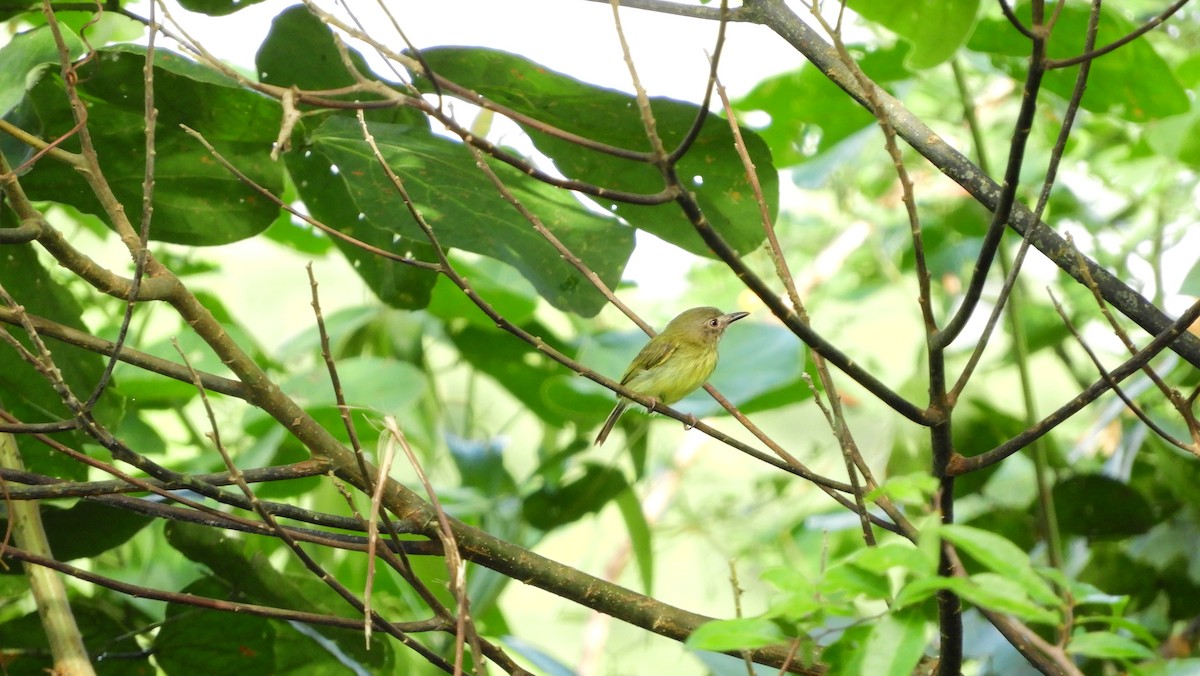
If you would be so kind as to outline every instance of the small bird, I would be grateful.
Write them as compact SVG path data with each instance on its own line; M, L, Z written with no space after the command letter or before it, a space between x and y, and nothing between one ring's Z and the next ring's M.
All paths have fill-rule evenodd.
M723 313L715 307L697 307L685 311L673 319L664 330L649 341L632 361L620 382L631 390L665 404L675 403L703 385L715 370L718 360L718 343L729 324L750 314L746 312ZM598 446L604 443L616 421L632 402L624 397L618 397L619 401L607 418L594 442Z

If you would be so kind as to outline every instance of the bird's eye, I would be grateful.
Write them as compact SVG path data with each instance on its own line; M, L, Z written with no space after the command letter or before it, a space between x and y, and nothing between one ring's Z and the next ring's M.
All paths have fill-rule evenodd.
M717 318L712 318L714 319L709 320L708 325L715 328L719 326L719 322Z

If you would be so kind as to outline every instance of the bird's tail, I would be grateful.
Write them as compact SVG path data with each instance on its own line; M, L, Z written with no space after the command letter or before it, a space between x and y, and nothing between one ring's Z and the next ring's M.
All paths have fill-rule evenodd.
M630 404L627 400L621 399L608 416L596 438L594 444L598 446L602 445L607 438L617 420Z

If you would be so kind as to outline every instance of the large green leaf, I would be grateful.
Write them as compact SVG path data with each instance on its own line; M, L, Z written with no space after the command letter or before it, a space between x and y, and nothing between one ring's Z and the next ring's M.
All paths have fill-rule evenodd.
M1156 153L1164 157L1177 159L1193 169L1200 168L1200 111L1192 110L1186 113L1151 121L1147 126L1145 140ZM1179 292L1195 295L1199 287L1195 271L1185 279Z
M926 619L917 611L900 611L886 614L875 623L866 642L862 673L883 676L908 676L913 673L924 652L927 642Z
M518 269L553 306L589 317L605 306L605 298L544 238L498 194L486 177L475 167L474 158L463 145L408 126L373 123L370 130L387 163L403 182L409 195L442 244L496 258ZM309 134L306 147L288 167L310 162L320 166L327 182L342 184L360 217L349 221L329 224L354 237L396 237L419 241L425 237L368 147L356 122L342 117L328 118ZM532 179L506 165L495 164L492 168L522 203L540 217L545 226L609 286L615 286L633 246L632 229L616 227L611 218L588 211L568 193ZM298 192L305 197L312 185L297 181Z
M164 531L168 544L211 572L213 576L197 581L190 590L200 595L281 607L307 612L343 615L347 612L346 603L331 588L307 573L291 574L279 571L270 561L270 555L284 547L270 538L230 538L218 530L177 521L167 525ZM216 669L215 673L267 673L237 669L237 664L249 668L242 660L255 659L255 655L223 655L224 652L239 652L237 646L252 638L263 641L262 648L276 652L270 659L292 661L275 647L287 626L264 618L252 618L232 613L196 612L188 607L170 605L165 627L177 623L192 627L190 632L178 627L157 636L156 645L160 653L170 647L179 673L196 673ZM314 627L314 631L337 643L336 648L374 673L392 673L395 656L385 635L376 634L367 647L361 631ZM223 622L227 628L238 617L247 620L245 637L227 629L223 634L219 629ZM188 635L212 635L207 643L200 645ZM388 576L379 576L376 589L386 589ZM192 617L195 624L183 621L185 617ZM195 666L201 663L209 665L202 668ZM214 667L218 662L227 666Z
M1033 599L1043 604L1053 606L1059 603L1059 599L1051 586L1035 572L1027 554L1011 542L996 534L963 525L947 525L941 527L938 532L947 540L995 573L1016 584Z
M158 50L155 56L155 104L159 112L156 136L154 211L151 239L197 245L222 244L250 237L267 228L277 218L279 208L225 170L197 141L179 129L182 124L199 131L223 155L256 183L277 194L283 190L282 169L268 157L278 128L279 108L273 101L245 89L220 74L174 53ZM79 91L88 106L88 126L106 179L136 226L141 207L145 166L144 143L144 48L123 46L102 50L80 70ZM76 171L60 163L44 159L22 181L31 198L67 203L87 213L104 214L99 201ZM67 106L61 77L45 78L31 93L48 138L69 135L74 123ZM79 151L78 139L70 137L63 144L68 150Z
M354 68L358 73L369 76L371 71L360 52L339 44L329 26L302 5L294 5L280 13L272 22L271 29L256 55L255 63L260 81L268 84L311 91L333 90L354 85L359 81L345 66L340 50L345 49ZM428 127L428 119L420 112L404 106L396 106L365 110L364 115L371 121L400 123ZM328 98L351 101L364 99L361 91L356 91L344 94L328 94ZM340 110L322 111L321 115L343 115L353 117L354 113L352 107Z
M688 636L685 645L695 650L730 651L752 649L785 642L788 638L776 623L764 618L738 618L726 620L713 620L700 626Z
M531 320L537 305L538 293L514 268L489 258L476 258L472 260L464 256L454 256L451 260L456 270L469 280L474 291L496 311L512 323L519 325ZM482 328L495 329L495 321L486 314L460 289L446 277L439 277L427 310L432 315L447 323L465 320Z
M87 595L73 593L69 598L71 619L83 638L87 653L95 660L88 665L99 676L124 676L156 673L150 657L138 640L153 620L125 597L120 599L104 590ZM63 670L52 652L41 612L35 611L16 617L11 611L5 616L13 618L0 623L0 632L5 653L3 673L7 676L38 676ZM17 597L10 595L5 600L15 610ZM21 566L10 566L18 573L23 573Z
M331 29L303 6L297 5L283 11L274 19L269 33L256 55L256 66L261 82L306 90L329 90L353 85L356 80L343 63ZM329 163L311 155L291 153L285 156L288 169L312 217L334 228L354 231L354 238L372 246L400 253L411 253L414 259L431 262L436 258L434 250L425 239L400 235L381 227L357 228L360 212L343 181L329 180ZM335 243L378 297L390 306L407 309L425 308L437 276L430 271L383 258L356 245L335 239ZM427 127L424 116L402 107L365 112L369 120L403 122L418 127ZM349 50L350 60L361 74L370 72L358 51ZM348 94L341 98L358 98L360 94ZM350 115L347 110L329 114Z
M474 368L488 375L538 417L556 426L572 422L590 425L598 423L612 406L613 401L607 393L595 387L578 387L582 380L515 337L501 332L496 328L457 323L448 328L447 334L462 357ZM521 327L571 355L570 349L557 344L549 327L530 321Z
M577 521L586 515L597 511L629 489L629 483L620 471L603 465L587 463L584 467L584 474L564 483L544 486L526 497L523 506L523 513L526 519L533 527L546 531Z
M261 82L282 86L294 86L302 90L325 90L338 88L354 84L353 75L347 71L337 50L331 29L300 4L282 11L272 22L271 30L256 55L255 62ZM352 59L362 72L367 72L359 52L353 51Z
M230 14L250 6L265 1L263 0L179 0L180 6L190 11L202 13L212 16L221 16Z
M361 212L349 190L351 183L330 176L330 162L316 154L289 153L285 156L286 164L311 216L322 223L338 230L370 246L404 255L414 260L432 262L436 260L435 250L426 241L395 233L360 219ZM428 305L433 287L438 278L434 272L379 256L355 244L334 238L335 244L379 299L391 306L406 309L418 309Z
M169 604L163 625L154 638L154 649L159 665L167 675L180 675L212 670L216 673L274 673L278 670L276 663L276 624L264 617L233 613L220 613L208 610L198 610L189 606ZM205 578L192 583L184 590L189 593L216 598L224 598L230 596L230 589L211 578Z
M974 26L976 15L979 9L979 0L911 0L903 3L892 0L850 0L849 6L866 19L879 23L899 35L912 45L912 51L905 63L915 69L923 69L938 65L949 59L966 40Z
M558 128L600 142L639 151L651 150L634 96L581 82L517 55L488 49L447 47L425 50L422 55L436 73L506 106ZM757 248L764 240L760 213L726 120L710 114L697 140L678 166L678 175L687 182L714 228L741 254ZM662 178L653 166L592 151L524 125L537 149L552 159L558 170L569 177L616 190L655 194L664 188ZM712 255L675 204L646 207L597 199L602 205L635 226L696 254ZM700 109L696 105L657 97L650 101L657 129L668 151L678 144L691 127ZM741 133L759 176L773 218L778 206L778 179L768 146L752 130L742 128Z
M1129 637L1106 631L1090 632L1080 631L1073 636L1067 647L1068 653L1084 657L1126 659L1133 660L1151 660L1156 657L1156 653L1145 645Z
M13 36L10 42L0 49L0 63L5 64L0 70L0 117L8 115L24 98L28 90L36 84L46 71L58 69L59 61L58 48L51 32L47 29L35 29ZM83 50L82 42L70 30L64 29L63 40L74 55Z
M39 261L32 244L0 245L0 284L29 314L45 318L80 331L89 332L81 319L83 309L67 289L55 281ZM49 422L73 417L49 382L6 344L0 344L0 405L23 422ZM47 338L43 339L62 378L78 400L86 401L99 381L104 365L103 357L77 347ZM22 442L22 452L27 466L32 471L73 479L84 479L87 467L28 439ZM104 424L116 424L123 401L111 386L92 413ZM0 330L7 330L37 356L38 351L21 328L0 325ZM82 433L74 433L62 440L79 444L85 439Z
M631 548L643 588L642 592L648 596L653 596L654 565L653 532L643 510L642 503L632 488L619 494L615 500L625 522Z
M1148 40L1135 40L1115 51L1092 61L1087 90L1081 102L1082 107L1093 112L1112 114L1130 121L1144 121L1182 114L1189 109L1188 97L1176 76ZM981 20L968 43L969 49L994 55L993 60L1015 78L1024 79L1031 48L1028 39L1021 35L1003 18ZM1085 6L1067 4L1062 7L1047 47L1048 57L1058 59L1076 56L1082 51L1089 13ZM1137 26L1117 11L1104 7L1095 44L1102 46L1118 40L1133 31ZM1070 98L1075 83L1077 67L1049 71L1044 77L1044 87L1064 98ZM1030 7L1026 2L1016 9L1017 15L1029 26Z
M127 541L152 521L153 517L89 500L82 500L67 509L50 505L43 505L40 510L43 524L55 559L63 561L96 556ZM20 567L10 567L0 573L19 574L23 572ZM0 532L8 532L8 519L0 519ZM87 537L80 537L80 533L87 533Z
M1114 479L1100 475L1078 475L1056 483L1053 488L1053 497L1060 528L1065 533L1083 535L1092 538L1121 538L1146 532L1158 522L1154 511L1144 496L1128 485Z

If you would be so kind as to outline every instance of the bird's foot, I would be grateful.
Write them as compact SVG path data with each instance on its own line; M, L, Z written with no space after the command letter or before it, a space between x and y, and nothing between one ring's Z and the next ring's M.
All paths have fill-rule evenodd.
M684 424L685 431L689 431L695 428L698 424L698 420L693 414L689 414L686 416L687 420Z
M655 413L655 409L660 403L657 398L651 397L649 399L650 404L646 407L647 409L647 414L651 415Z

